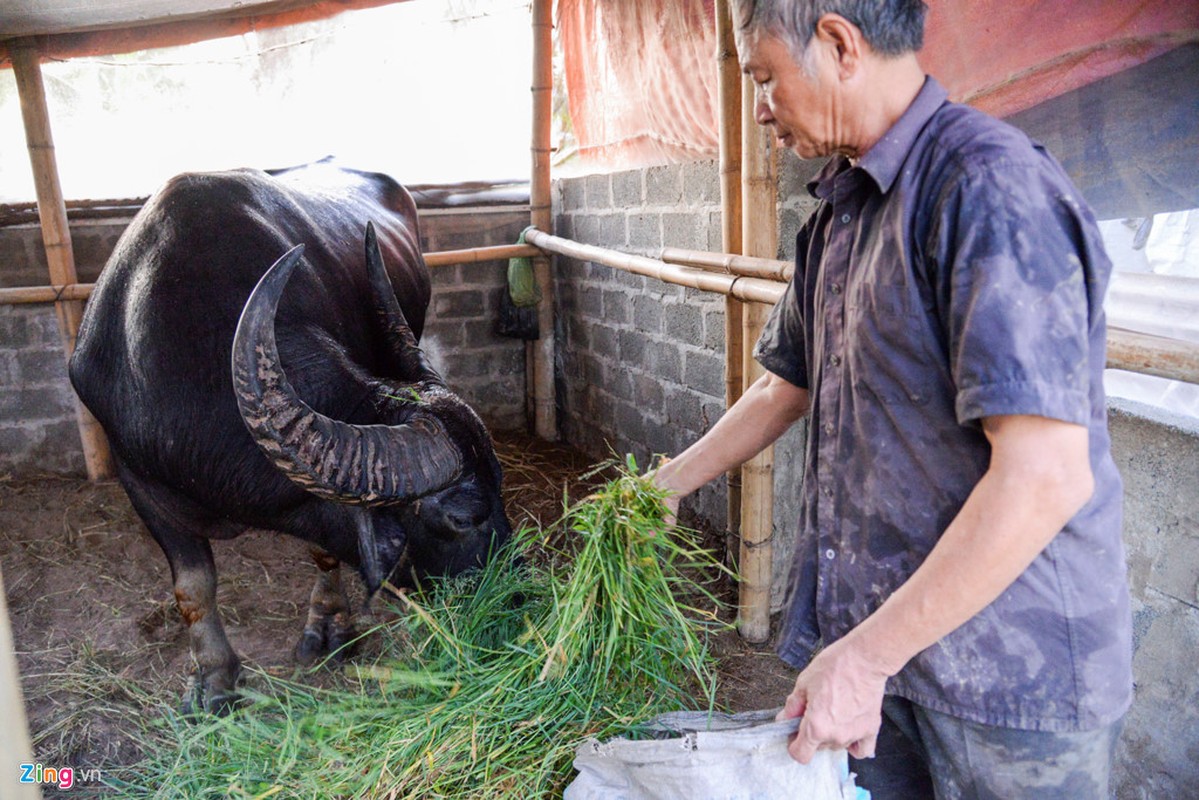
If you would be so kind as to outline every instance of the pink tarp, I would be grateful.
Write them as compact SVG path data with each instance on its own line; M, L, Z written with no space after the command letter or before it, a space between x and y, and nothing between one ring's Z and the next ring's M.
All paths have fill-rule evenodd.
M590 166L613 169L713 156L717 149L715 36L713 0L640 0L636 2L597 2L593 0L558 0L558 25L565 56L565 72L572 119L583 161ZM952 97L1004 117L1141 63L1185 43L1199 40L1199 3L1158 0L931 0L921 63L949 89Z

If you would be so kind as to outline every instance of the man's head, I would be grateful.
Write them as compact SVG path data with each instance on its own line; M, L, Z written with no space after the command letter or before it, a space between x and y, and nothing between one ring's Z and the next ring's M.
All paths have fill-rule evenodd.
M760 124L773 126L782 144L806 158L840 153L859 157L896 120L917 92L924 77L914 57L922 43L925 6L922 0L734 0L735 31L742 69L753 78L759 93L754 117Z

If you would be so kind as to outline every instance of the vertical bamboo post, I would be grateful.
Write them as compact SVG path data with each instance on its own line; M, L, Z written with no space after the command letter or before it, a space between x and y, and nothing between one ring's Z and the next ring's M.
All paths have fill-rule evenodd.
M15 647L2 577L0 573L0 716L9 721L0 727L0 753L4 753L8 763L6 767L13 771L20 763L33 763L32 750L15 652ZM10 773L2 779L9 785L4 796L17 800L39 800L42 796L39 783L18 783Z
M773 447L769 447L742 466L743 489L741 522L740 575L738 626L743 638L751 642L763 642L769 637L772 572L773 492ZM756 100L753 84L746 78L742 90L743 248L746 255L775 258L778 244L776 155L770 130L757 125L754 116ZM743 316L744 384L747 388L764 373L752 357L752 349L770 312L770 307L759 303L746 303Z
M721 202L722 252L737 254L742 253L741 142L741 73L735 45L731 7L728 0L718 0L715 7L718 69L719 162ZM731 295L725 297L725 384L726 408L730 408L741 397L743 377L742 329L743 303ZM734 562L738 555L736 549L740 534L742 491L741 468L737 467L727 473L726 561Z
M51 285L63 286L77 283L71 236L58 174L37 44L31 37L12 41L9 45L36 189L38 210ZM114 471L107 441L99 424L76 397L76 412L88 476L92 480L111 477ZM78 300L60 300L54 303L67 359L73 353L84 304Z
M552 101L552 0L533 0L532 9L533 43L532 114L532 168L530 198L531 224L548 233L553 233L550 168ZM537 437L552 441L557 439L556 405L554 383L554 359L555 351L553 282L549 257L540 256L533 259L535 276L542 295L538 309L539 339L532 344L534 384L531 388L534 404L534 428Z

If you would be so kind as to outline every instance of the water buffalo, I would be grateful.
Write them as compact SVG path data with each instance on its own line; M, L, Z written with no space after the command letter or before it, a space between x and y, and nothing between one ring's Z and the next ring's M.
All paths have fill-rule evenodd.
M394 572L399 583L429 574L458 572L479 563L511 533L500 498L501 472L488 432L475 412L447 388L418 345L430 296L430 279L420 251L416 208L407 190L387 176L320 164L270 172L247 170L179 175L147 202L119 241L89 300L69 369L71 382L109 437L122 485L171 565L177 607L187 625L197 670L184 707L223 711L235 700L239 662L223 631L216 605L216 573L209 540L232 538L250 527L279 531L310 541L320 571L296 657L308 664L352 637L349 609L337 571L341 562L357 567L372 593Z

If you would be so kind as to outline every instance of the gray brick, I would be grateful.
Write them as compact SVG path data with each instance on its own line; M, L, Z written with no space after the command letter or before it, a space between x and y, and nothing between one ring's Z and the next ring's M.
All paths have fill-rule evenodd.
M641 408L634 402L622 403L616 409L616 422L622 435L632 446L626 448L638 458L639 465L644 469L645 453L640 443L644 441L646 430L646 420ZM638 452L638 448L642 448L642 452Z
M613 281L616 285L625 287L632 290L636 295L646 291L647 283L648 279L644 276L624 270L614 270Z
M620 359L627 367L644 367L646 358L646 339L644 335L636 331L620 331L619 336Z
M440 319L472 317L477 317L483 314L484 308L484 297L482 292L477 290L441 292L433 297L433 314Z
M656 417L662 413L664 402L664 390L662 385L658 380L639 372L633 375L634 392L637 403L641 408L651 410Z
M699 395L691 391L683 389L673 389L665 392L664 405L667 423L673 426L680 427L692 432L698 432L701 428L700 416L701 412L701 406Z
M646 202L650 205L677 205L683 201L682 188L682 173L680 168L676 165L650 167L645 171L646 195Z
M628 296L624 292L611 290L605 290L603 294L604 318L614 324L628 324L631 320L631 303Z
M719 204L721 200L720 194L719 165L717 161L706 160L689 162L683 165L683 195L687 202L694 204Z
M585 183L586 207L590 210L604 210L612 207L609 176L604 174L586 176Z
M663 310L661 298L655 295L640 294L634 300L634 306L633 323L638 330L656 334L661 332L663 325Z
M613 204L618 209L629 209L641 206L644 198L642 187L643 170L631 170L612 175L612 184Z
M577 296L577 306L580 312L587 316L598 317L602 316L602 292L598 287L585 285L579 289Z
M703 335L701 310L694 305L683 303L664 306L664 329L667 336L675 341L694 345L698 345L702 341Z
M629 402L634 402L634 392L632 376L629 369L624 364L616 364L605 367L605 385L613 396L618 399Z
M574 228L576 240L584 243L593 244L599 244L600 234L600 226L598 217L590 215L577 215L574 220Z
M708 213L705 233L706 235L706 249L712 252L725 252L722 234L722 213L718 211Z
M42 349L26 349L17 352L17 383L27 386L60 385L67 381L67 375L65 357L61 351Z
M601 215L599 222L600 226L599 242L602 246L613 249L621 249L627 246L626 218L623 213Z
M663 213L662 218L662 238L664 246L678 247L689 249L703 249L707 243L706 231L701 231L698 218L692 213Z
M647 347L647 371L656 376L659 380L677 383L682 383L682 358L679 348L675 344L658 341L650 341Z
M38 420L43 419L59 419L73 414L72 394L63 386L44 386L33 388L23 388L4 391L0 391L0 419Z
M714 351L723 352L725 344L725 316L722 303L720 307L709 306L702 311L704 334L703 342L705 347Z
M688 351L685 356L684 377L686 384L696 390L714 397L724 397L724 366L723 359L703 352L695 351Z
M635 248L653 250L661 248L662 240L659 215L651 213L638 213L629 215L628 222L628 247Z
M611 328L601 325L591 326L592 349L594 353L614 359L618 356L618 333Z
M575 211L585 208L585 193L584 178L577 178L565 179L561 181L562 189L562 209L569 211Z

